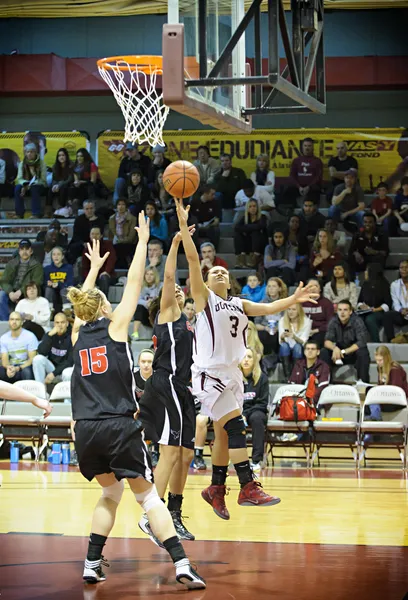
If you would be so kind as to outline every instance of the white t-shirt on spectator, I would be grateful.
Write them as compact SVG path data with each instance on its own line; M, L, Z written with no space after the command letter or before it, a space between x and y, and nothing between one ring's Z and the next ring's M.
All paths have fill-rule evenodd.
M9 358L9 363L14 366L18 366L24 363L28 358L28 352L37 350L38 346L38 341L36 337L32 332L22 329L20 335L17 337L12 337L11 331L5 333L0 339L0 353L7 353Z
M251 173L251 179L257 187L261 187L265 189L274 198L275 175L274 171L269 171L267 176L267 180L266 181L271 183L267 183L264 185L260 185L256 183L256 173L255 171Z
M264 186L256 186L252 198L253 198L259 201L260 205L267 205L274 209L275 205L274 200L272 195L267 192ZM235 204L238 209L245 209L246 204L250 199L245 195L244 190L239 190L235 197Z
M312 326L312 322L309 317L305 317L303 325L299 330L295 332L297 338L301 338L303 345L309 339ZM279 342L281 345L281 338L283 334L285 329L284 324L284 318L282 317L279 321ZM293 337L286 337L284 341L292 348L294 347L296 343L297 343Z
M23 299L18 302L16 306L15 311L23 315L28 314L33 316L33 322L43 327L45 331L50 331L50 317L51 315L49 302L45 298L40 296L35 299L36 300Z

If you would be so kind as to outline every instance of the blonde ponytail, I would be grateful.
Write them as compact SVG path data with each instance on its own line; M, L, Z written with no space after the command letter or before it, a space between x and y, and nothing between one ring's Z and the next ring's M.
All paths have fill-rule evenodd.
M96 321L99 316L104 300L103 296L99 290L95 288L85 291L79 288L74 287L70 287L67 296L74 308L75 316L84 321L89 322Z

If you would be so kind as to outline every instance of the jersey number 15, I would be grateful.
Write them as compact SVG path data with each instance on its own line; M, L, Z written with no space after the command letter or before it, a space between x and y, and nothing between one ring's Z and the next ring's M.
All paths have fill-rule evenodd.
M102 346L98 347L94 347L89 349L83 349L79 351L79 353L81 364L81 376L88 376L92 374L101 374L105 373L108 369L108 359L106 355L107 350L106 346Z

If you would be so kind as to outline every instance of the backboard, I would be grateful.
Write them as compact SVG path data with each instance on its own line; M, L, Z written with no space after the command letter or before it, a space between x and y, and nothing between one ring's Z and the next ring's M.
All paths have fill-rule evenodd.
M166 105L173 109L195 118L204 123L228 132L246 133L251 131L251 118L243 115L242 111L250 106L251 91L249 85L240 84L224 86L215 80L213 87L201 87L190 83L207 78L228 42L245 14L244 0L169 0L168 11L168 24L163 27L163 98ZM244 32L227 58L219 76L227 78L241 78L250 74L245 57L245 34Z

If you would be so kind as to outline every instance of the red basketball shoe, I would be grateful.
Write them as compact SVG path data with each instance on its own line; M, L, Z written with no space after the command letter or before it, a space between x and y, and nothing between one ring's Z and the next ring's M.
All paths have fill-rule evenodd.
M225 495L227 495L229 490L225 485L210 485L209 487L202 491L201 495L204 500L211 505L216 515L225 520L230 520L230 515L225 503Z
M238 499L238 504L242 506L268 506L277 504L281 501L280 498L268 495L263 491L261 483L257 481L251 481L244 486L240 491Z

